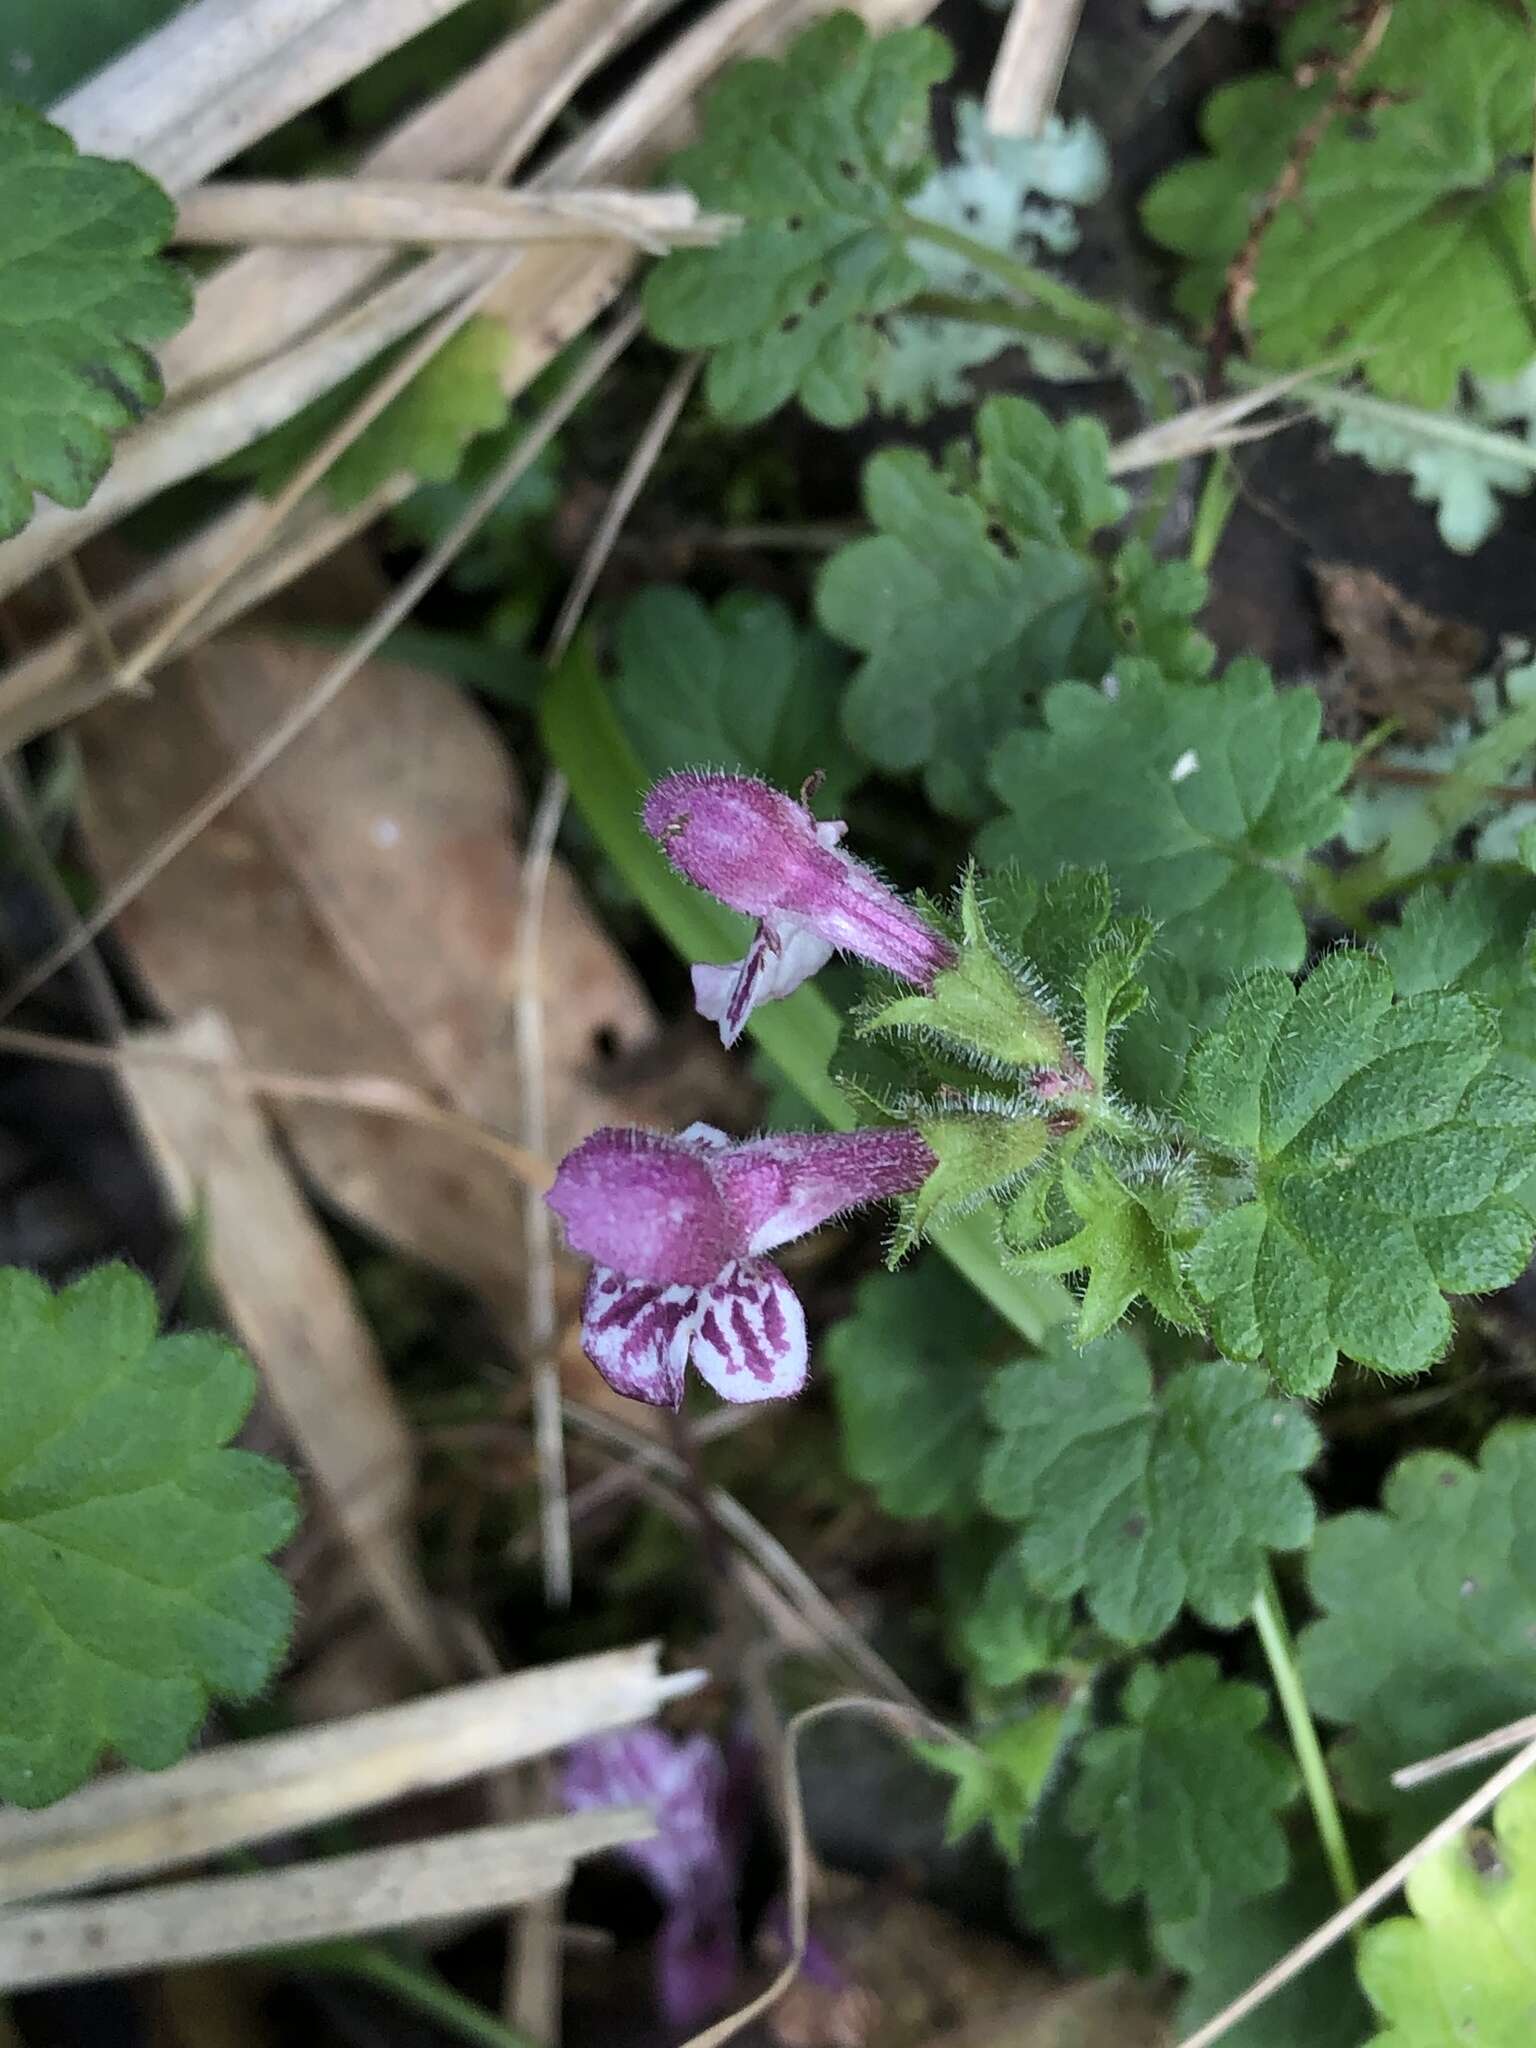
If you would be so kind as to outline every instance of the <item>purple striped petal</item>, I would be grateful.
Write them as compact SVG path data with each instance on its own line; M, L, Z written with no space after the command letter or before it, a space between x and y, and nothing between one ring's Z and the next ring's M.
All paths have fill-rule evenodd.
M819 971L833 955L834 947L798 920L782 917L763 920L744 960L723 966L698 965L691 970L697 1014L719 1024L722 1043L728 1048L736 1042L752 1010L763 1003L784 998Z
M804 1385L808 1368L808 1344L803 1307L786 1277L768 1261L746 1260L729 1264L714 1283L699 1291L697 1315L692 1328L691 1359L696 1370L722 1398L737 1404L793 1396Z
M741 1249L730 1236L730 1222L705 1156L711 1147L707 1141L611 1127L600 1130L562 1160L546 1200L563 1221L571 1248L633 1279L666 1285L704 1285Z
M677 1410L682 1402L686 1362L701 1299L696 1288L631 1281L606 1266L594 1265L585 1290L582 1318L582 1347L587 1357L617 1394Z
M765 1252L808 1233L833 1216L863 1204L916 1189L935 1168L935 1156L917 1131L903 1127L872 1127L844 1133L785 1133L736 1146L720 1156L713 1169L731 1215L731 1237L752 1255Z

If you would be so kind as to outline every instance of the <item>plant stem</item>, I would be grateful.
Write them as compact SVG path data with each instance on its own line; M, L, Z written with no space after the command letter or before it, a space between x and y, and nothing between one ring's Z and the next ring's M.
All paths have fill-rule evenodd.
M538 2048L530 2037L499 2020L454 1989L425 1966L409 1962L381 1946L361 1941L339 1941L280 1953L294 1964L320 1968L373 1985L419 2012L438 2021L447 2032L485 2048Z
M1270 1668L1326 1860L1341 1904L1348 1905L1360 1890L1339 1809L1271 1573L1267 1568L1253 1610L1253 1620Z
M900 223L908 236L947 249L981 271L996 278L1011 291L1054 313L1075 335L1130 349L1145 349L1154 336L1138 322L1052 276L964 232L907 213Z

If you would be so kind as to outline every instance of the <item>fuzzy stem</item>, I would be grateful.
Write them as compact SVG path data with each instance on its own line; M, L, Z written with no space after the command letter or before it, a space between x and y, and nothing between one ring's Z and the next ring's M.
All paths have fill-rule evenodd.
M1154 341L1161 345L1164 340L1131 318L1038 269L962 231L906 213L900 224L909 237L943 247L1030 301L1056 315L1067 329L1078 336L1143 353ZM1186 363L1193 353L1172 342Z
M1330 1874L1342 1905L1347 1905L1357 1896L1359 1885L1334 1791L1271 1573L1267 1567L1251 1614L1274 1681Z

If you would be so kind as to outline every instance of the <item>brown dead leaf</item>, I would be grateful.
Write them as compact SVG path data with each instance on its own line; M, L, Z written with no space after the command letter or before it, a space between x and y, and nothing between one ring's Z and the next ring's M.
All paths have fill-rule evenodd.
M423 1673L442 1681L452 1672L416 1562L411 1525L415 1486L414 1447L373 1338L359 1313L338 1257L320 1231L255 1102L209 1070L132 1058L130 1049L121 1066L123 1085L171 1202L183 1217L202 1210L209 1268L235 1330L261 1372L264 1386L298 1447L302 1468L326 1519L344 1540L352 1581L359 1578ZM238 1063L238 1048L225 1020L206 1011L175 1031L142 1034L134 1043L224 1064ZM311 1622L355 1597L356 1584L335 1585L325 1603L306 1580L305 1605Z
M382 1075L417 1086L502 1131L516 1127L519 1084L511 1020L519 875L518 805L505 752L486 718L449 682L402 664L373 662L262 779L125 911L117 929L151 991L174 1018L213 1007L227 1016L248 1062L324 1075ZM108 885L321 677L329 656L295 641L255 635L222 641L182 662L154 700L105 704L80 726L85 773L82 821L91 855ZM283 1104L274 1113L306 1170L330 1199L383 1238L468 1284L515 1330L523 1282L517 1194L500 1166L451 1135L327 1105ZM616 1110L604 1076L652 1039L655 1018L637 979L585 909L571 876L557 865L547 896L541 962L549 1016L546 1075L551 1153L556 1157Z
M1404 737L1422 742L1433 739L1447 721L1471 713L1469 682L1484 655L1486 636L1480 629L1461 621L1443 618L1419 605L1374 571L1340 563L1313 564L1324 624L1343 649L1344 671L1333 694L1334 725L1353 736L1384 719L1394 719Z

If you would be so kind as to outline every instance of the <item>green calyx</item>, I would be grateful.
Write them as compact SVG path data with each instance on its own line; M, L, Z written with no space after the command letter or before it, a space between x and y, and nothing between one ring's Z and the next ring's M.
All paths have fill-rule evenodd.
M1057 1018L1033 989L1024 970L1009 961L986 923L972 870L967 870L958 898L960 942L956 963L936 975L931 994L903 996L884 1006L861 1026L861 1034L915 1031L994 1074L1013 1076L1020 1070L1039 1074L1051 1099L1091 1089L1092 1081L1071 1049Z
M918 1118L917 1127L938 1163L907 1206L904 1231L897 1248L898 1254L914 1244L937 1218L960 1213L1017 1187L1035 1169L1053 1143L1052 1121L1026 1112L978 1103L955 1114Z

